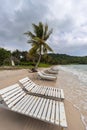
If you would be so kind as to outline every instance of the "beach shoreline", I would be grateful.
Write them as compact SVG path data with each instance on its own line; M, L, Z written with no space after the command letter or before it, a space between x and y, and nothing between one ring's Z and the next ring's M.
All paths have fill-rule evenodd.
M68 128L65 129L68 130L85 130L85 128L83 124L81 119L81 115L78 109L74 107L74 103L69 99L67 98L69 94L70 94L68 89L69 85L69 83L67 87L67 83L68 82L65 82L68 77L71 75L63 71L59 70L57 81L52 81L38 80L37 78L37 74L35 73L29 73L29 71L24 69L20 70L8 70L0 71L0 89L1 89L8 86L13 84L18 83L18 80L27 76L36 83L40 85L56 87L61 88L63 88L65 96L65 100L64 100L66 115L67 120L68 124ZM57 130L58 128L58 127L45 124L43 121L43 123L37 120L29 118L24 116L24 118L22 115L6 111L0 108L0 130L29 130L41 130L45 129L46 130L50 129ZM7 124L7 128L5 125L3 124ZM70 81L71 83L71 78ZM67 93L68 90L68 95ZM8 117L8 122L7 120ZM66 76L67 74L67 78ZM67 88L67 91L66 89Z

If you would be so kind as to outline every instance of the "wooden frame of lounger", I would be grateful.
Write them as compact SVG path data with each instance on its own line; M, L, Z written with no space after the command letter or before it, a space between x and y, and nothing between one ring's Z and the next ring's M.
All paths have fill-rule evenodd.
M54 67L56 66L49 68L54 71L58 71L58 67Z
M63 100L64 98L64 94L63 89L56 88L45 86L41 86L36 84L31 80L27 77L24 78L18 81L21 83L21 84L23 88L23 89L28 90L26 91L30 93L28 94L31 94L41 96L47 98L49 98L57 100L60 99L58 100Z
M51 76L53 76L57 78L57 76L55 74L47 73L43 71L40 72L44 75Z
M11 111L19 113L36 119L41 120L45 122L46 122L59 126L62 130L67 127L66 117L65 113L64 104L63 102L59 102L57 101L44 98L30 95L26 94L23 90L19 85L20 84L15 84L13 85L8 87L0 90L0 95L2 99L3 102L0 105L0 107L7 109Z
M58 74L58 70L56 70L48 69L47 72L51 74Z
M39 71L37 73L39 79L48 80L52 80L52 81L57 79L57 77L52 75L45 75Z

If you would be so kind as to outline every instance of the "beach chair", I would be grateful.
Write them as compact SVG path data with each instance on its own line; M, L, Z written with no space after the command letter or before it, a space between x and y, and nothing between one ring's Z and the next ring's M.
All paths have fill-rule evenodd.
M38 78L45 80L51 80L52 81L57 79L57 77L52 75L45 75L39 71L38 73L37 71Z
M53 66L55 67L51 67L51 70L56 71L58 71L58 66Z
M33 118L44 121L45 122L49 122L47 123L53 124L58 126L62 129L67 127L66 115L65 114L64 104L63 102L59 102L57 101L44 98L30 95L25 93L21 87L17 84L15 84L13 85L8 87L0 90L0 98L1 96L0 107L1 107L8 110L19 113L20 114L24 114L22 115L28 116L32 118Z
M56 70L48 69L47 72L53 74L58 74L58 70Z
M45 96L47 98L51 98L57 100L55 99L59 100L57 99L62 100L64 99L64 94L63 89L56 88L45 86L41 86L36 84L31 80L27 77L26 77L20 80L19 81L23 87L23 89L25 89L28 93L29 91L29 95L30 94L36 95L44 97Z
M48 76L52 76L57 78L57 76L55 74L47 73L43 71L41 71L42 74Z

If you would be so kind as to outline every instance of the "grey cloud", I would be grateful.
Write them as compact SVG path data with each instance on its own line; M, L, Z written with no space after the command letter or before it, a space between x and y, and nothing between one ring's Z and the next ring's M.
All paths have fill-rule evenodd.
M58 53L64 53L72 55L87 55L87 43L84 43L84 38L86 38L87 33L85 28L87 28L87 21L86 16L87 12L86 5L87 2L79 0L81 1L69 0L65 6L63 1L60 2L59 0L54 0L54 2L51 0L47 0L46 2L39 0L8 0L10 1L4 0L0 0L0 46L2 46L12 50L17 49L15 48L22 50L28 50L30 47L31 46L27 44L27 39L25 35L23 33L29 30L33 31L32 30L32 23L34 23L38 24L39 21L41 21L45 23L48 23L49 27L49 28L53 28L53 33L48 41L49 45ZM78 39L80 38L83 38L83 43L79 43ZM71 36L72 37L71 41L69 41L69 37ZM77 4L79 1L79 5ZM61 8L62 6L62 10ZM69 10L68 8L69 6Z

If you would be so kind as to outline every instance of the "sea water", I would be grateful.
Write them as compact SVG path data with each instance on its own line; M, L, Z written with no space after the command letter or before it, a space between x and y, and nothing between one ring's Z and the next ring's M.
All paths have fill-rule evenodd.
M73 78L74 79L76 78L76 80L78 83L79 84L72 83L72 85L66 89L65 87L65 92L68 91L67 93L68 93L66 96L68 100L72 102L74 105L74 106L78 108L82 116L82 119L86 127L86 130L87 130L87 65L61 65L63 66L58 66L59 69L69 73L71 73L71 74ZM73 83L74 81L73 79Z

